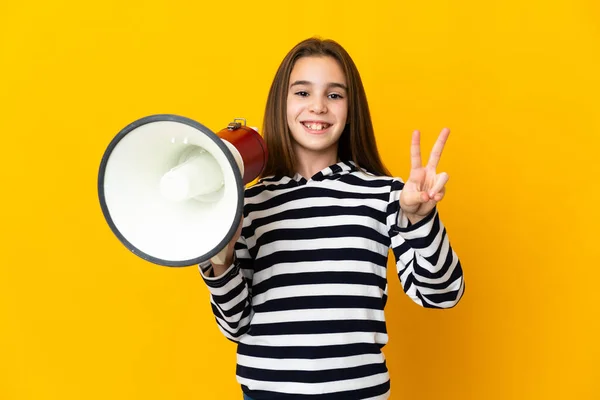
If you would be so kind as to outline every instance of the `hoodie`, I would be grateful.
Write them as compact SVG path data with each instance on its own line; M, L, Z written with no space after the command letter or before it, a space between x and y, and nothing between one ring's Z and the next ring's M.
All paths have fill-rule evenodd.
M241 237L235 245L235 262L219 277L212 276L210 264L200 266L201 274L211 294L211 304L219 329L229 339L237 343L237 379L246 395L255 400L299 398L343 400L364 399L382 400L390 397L390 379L382 349L388 341L384 311L387 298L387 271L389 250L393 255L393 265L407 295L418 305L433 308L450 308L458 303L464 291L464 280L460 262L452 248L436 209L416 224L411 226L398 205L403 184L402 179L371 174L359 169L351 162L345 161L329 166L308 179L297 174L292 177L266 177L245 191L244 219Z

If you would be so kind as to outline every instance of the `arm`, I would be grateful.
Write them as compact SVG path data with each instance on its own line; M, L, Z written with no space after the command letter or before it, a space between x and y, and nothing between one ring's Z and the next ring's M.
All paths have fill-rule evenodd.
M398 273L406 293L417 303L425 307L440 308L448 308L456 305L464 293L464 282L461 264L451 246L445 228L440 219L436 205L445 196L445 186L449 178L445 172L437 174L436 170L444 147L450 133L449 129L443 129L434 146L427 165L422 167L420 144L420 132L414 131L411 146L411 171L407 183L395 182L391 191L388 214L390 230L391 246L395 254Z
M391 247L395 257L398 275L406 294L416 303L427 308L450 308L455 306L462 297L464 290L464 278L460 261L452 248L445 228L439 216L437 208L433 209L429 215L412 225L408 218L400 209L398 200L403 186L402 182L396 181L392 190L388 212L390 229Z
M228 339L237 342L241 336L247 332L253 315L251 300L251 287L253 273L252 262L244 237L238 234L239 238L232 240L228 247L227 261L225 265L219 265L207 262L198 266L211 295L212 310L219 328Z

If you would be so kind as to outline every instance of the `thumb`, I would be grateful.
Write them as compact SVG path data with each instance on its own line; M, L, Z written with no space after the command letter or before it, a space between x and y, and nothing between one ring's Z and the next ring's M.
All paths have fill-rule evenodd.
M430 199L427 193L422 191L418 191L412 192L402 191L400 198L400 204L401 208L405 209L405 211L411 211L411 209L416 209L421 204L426 202L430 200Z

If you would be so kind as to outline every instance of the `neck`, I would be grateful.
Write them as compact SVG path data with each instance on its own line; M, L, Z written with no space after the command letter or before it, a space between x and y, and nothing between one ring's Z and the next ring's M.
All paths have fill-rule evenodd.
M296 162L296 172L308 179L312 177L317 173L326 168L338 162L337 146L335 146L325 152L313 152L309 150L300 148L295 148Z

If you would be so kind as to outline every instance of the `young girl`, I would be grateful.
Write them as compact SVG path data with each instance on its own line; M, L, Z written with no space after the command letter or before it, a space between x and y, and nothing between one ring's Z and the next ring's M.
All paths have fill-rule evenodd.
M462 269L438 215L436 205L444 196L448 174L435 172L449 132L446 128L440 134L427 165L422 167L419 132L413 134L411 150L411 172L407 182L389 176L378 155L365 92L355 64L345 50L333 40L308 39L300 43L286 56L277 72L268 97L263 130L269 153L268 164L259 182L246 190L244 213L237 240L229 244L228 262L224 265L201 264L202 275L210 291L212 306L219 328L227 338L238 343L236 375L246 399L320 399L332 400L387 399L390 395L390 381L382 349L387 342L384 308L387 298L386 267L389 247L393 250L399 278L407 295L423 307L448 308L458 304L464 289Z

